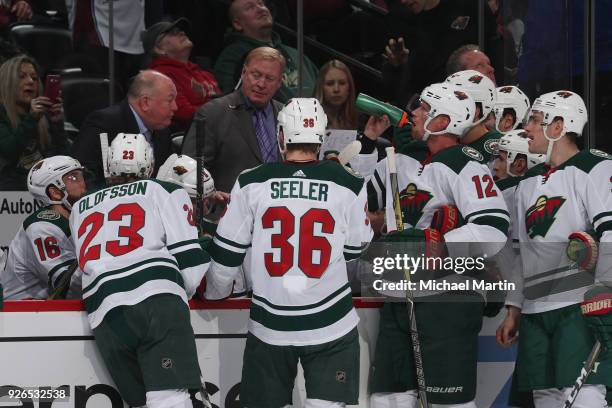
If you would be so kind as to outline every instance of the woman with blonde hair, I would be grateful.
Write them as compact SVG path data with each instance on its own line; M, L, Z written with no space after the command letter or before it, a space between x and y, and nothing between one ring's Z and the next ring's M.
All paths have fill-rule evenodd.
M338 60L331 60L324 65L320 70L315 86L315 96L321 103L328 118L328 129L357 129L358 125L358 115L355 106L356 92L353 77L348 67L342 62Z
M66 149L66 136L64 132L64 114L61 99L54 101L42 95L42 84L39 78L39 70L36 63L32 58L25 55L19 55L8 60L0 66L0 190L27 190L26 178L29 170L41 158L64 153Z

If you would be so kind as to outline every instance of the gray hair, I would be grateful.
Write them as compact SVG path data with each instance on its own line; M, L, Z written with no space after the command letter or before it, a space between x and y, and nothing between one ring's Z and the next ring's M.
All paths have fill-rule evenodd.
M463 57L466 53L477 51L481 51L478 45L472 44L468 44L460 47L454 51L449 57L446 66L447 76L466 69L464 65Z
M133 79L128 89L127 94L130 99L137 99L144 95L150 95L155 93L159 82L162 77L171 81L171 79L162 73L152 70L142 70Z

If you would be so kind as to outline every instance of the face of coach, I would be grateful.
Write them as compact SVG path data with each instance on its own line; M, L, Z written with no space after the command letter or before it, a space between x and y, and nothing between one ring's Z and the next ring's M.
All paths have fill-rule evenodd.
M242 85L242 91L252 104L259 108L267 105L281 86L284 67L284 60L270 56L265 47L261 47L251 52L245 61L241 75ZM271 49L277 53L278 51Z

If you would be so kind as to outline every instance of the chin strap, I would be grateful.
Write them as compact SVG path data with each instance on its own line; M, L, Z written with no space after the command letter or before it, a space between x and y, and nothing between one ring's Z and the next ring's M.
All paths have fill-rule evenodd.
M550 162L554 145L554 143L564 137L566 133L566 128L564 127L559 137L555 139L552 138L547 135L548 127L549 129L549 124L545 125L547 126L543 126L543 130L544 136L548 141L548 145L546 153L545 163L550 165Z

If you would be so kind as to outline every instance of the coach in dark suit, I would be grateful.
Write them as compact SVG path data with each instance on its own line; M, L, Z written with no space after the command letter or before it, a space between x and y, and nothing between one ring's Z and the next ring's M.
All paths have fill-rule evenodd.
M269 47L261 47L253 50L247 56L241 75L242 88L223 97L210 101L199 108L183 143L182 152L191 157L196 157L196 137L204 137L203 149L204 161L214 180L217 190L230 192L240 172L264 163L281 161L276 135L276 116L283 105L271 99L281 85L285 59L277 50ZM197 120L204 120L204 135L196 134Z
M91 113L85 120L72 149L72 155L93 173L94 180L88 180L88 188L104 185L104 181L99 134L106 132L110 143L118 133L142 133L153 147L155 162L155 172L172 152L170 131L168 127L177 108L175 101L176 95L176 89L171 79L164 75L155 71L147 70L139 73L134 79L128 90L127 99L115 105Z

